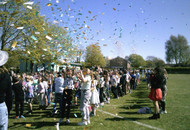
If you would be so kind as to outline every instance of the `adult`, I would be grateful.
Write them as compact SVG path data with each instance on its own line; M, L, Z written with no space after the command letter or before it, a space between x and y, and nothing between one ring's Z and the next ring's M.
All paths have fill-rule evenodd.
M22 83L23 82L19 81L19 78L14 76L13 79L13 84L12 88L14 92L15 98L15 106L16 114L16 118L17 120L20 116L20 118L24 118L23 114L24 108L24 93ZM20 109L20 114L19 112Z
M62 99L63 93L64 87L63 89L64 78L63 78L61 73L58 73L58 77L56 78L55 79L55 96L53 110L52 115L53 117L56 112L56 103L59 103L60 111L62 107Z
M72 97L73 95L72 91L74 87L74 80L72 76L72 71L71 69L67 69L66 71L66 75L63 86L64 90L63 91L63 95L62 108L62 112L61 117L59 121L59 125L65 117L65 114L66 116L66 124L69 124L70 121L69 120L70 111L72 102ZM67 107L67 112L64 110L66 110ZM64 113L66 112L66 114Z
M104 74L105 84L105 90L106 88L105 92L106 96L106 101L107 99L106 103L110 103L110 92L109 94L110 86L109 84L110 78L108 71L104 70Z
M160 118L159 110L159 106L158 102L162 100L162 93L161 89L163 86L166 79L164 75L164 72L162 68L158 67L157 66L154 70L154 76L150 79L151 91L148 97L152 100L153 100L154 109L154 113L153 116L149 117L149 119L156 119Z
M89 108L90 104L91 92L91 81L90 70L88 69L84 69L82 74L82 70L81 72L79 76L78 76L82 81L83 82L81 88L81 99L80 108L82 115L82 122L78 123L78 125L86 125L90 124L90 115Z
M39 101L39 108L40 110L45 108L45 87L43 83L44 78L41 78L41 76L38 80L39 82L38 87Z
M10 77L8 73L8 71L3 65L7 62L8 58L8 53L4 51L1 51L0 49L0 130L7 130L8 128L8 110L10 110L11 109L12 99L11 81Z
M165 82L164 81L161 89L162 91L162 101L159 103L161 103L161 107L160 114L166 114L167 112L165 108L166 104L166 100L167 90L167 85L166 84L168 79L168 75L166 69L164 69L164 75L166 79Z
M118 98L117 99L119 98L118 93L118 89L117 89L119 78L116 71L115 70L111 76L110 74L110 76L111 90L114 96L114 98Z
M130 88L134 90L136 89L136 75L134 71L133 71L130 76L131 76L130 85L131 87Z

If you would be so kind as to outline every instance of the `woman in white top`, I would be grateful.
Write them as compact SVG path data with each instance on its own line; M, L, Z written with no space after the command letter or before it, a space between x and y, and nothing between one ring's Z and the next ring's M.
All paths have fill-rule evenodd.
M92 74L91 78L92 77L91 93L91 97L90 101L92 110L92 115L96 116L96 108L100 102L99 99L99 94L96 88L97 84L98 84L97 77L97 76Z
M43 83L41 76L38 81L39 81L38 88L39 102L39 109L41 109L45 107L45 87Z
M115 99L116 97L118 99L119 98L118 93L117 87L119 82L119 78L116 71L115 70L111 76L110 75L111 89Z
M45 77L43 77L43 83L45 91L45 106L44 107L48 106L48 99L47 101L48 97L47 99L48 94L48 90L49 86L48 83L48 79Z
M82 80L81 93L80 109L82 113L82 122L78 123L78 125L85 125L90 124L90 117L89 108L90 104L91 90L90 91L91 87L91 81L90 70L88 69L84 69L82 74L82 72L79 72L81 73L77 76Z
M101 105L104 105L104 97L105 99L104 93L103 95L105 83L104 78L102 73L100 73L100 81L99 79L100 85L100 90L99 94L101 94L99 96Z

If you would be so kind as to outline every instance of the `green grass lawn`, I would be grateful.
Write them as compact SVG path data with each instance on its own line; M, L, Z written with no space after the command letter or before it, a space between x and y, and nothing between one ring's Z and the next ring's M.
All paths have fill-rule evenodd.
M161 119L155 120L148 120L148 118L152 114L137 114L138 109L144 107L150 107L153 111L153 105L151 101L147 97L149 93L149 90L147 90L145 82L140 82L140 84L135 91L134 91L129 95L122 97L118 99L111 99L111 104L106 104L102 107L98 109L104 111L111 113L112 115L98 111L96 117L91 117L91 124L87 126L77 126L77 123L81 121L80 113L77 107L73 108L71 112L70 124L68 125L61 124L59 129L66 129L70 130L75 129L85 129L83 130L91 129L97 130L104 129L102 130L109 129L125 130L142 129L152 129L142 125L144 125L144 124L161 129L172 130L180 129L178 130L186 129L190 129L190 97L189 99L190 93L190 75L186 74L171 74L169 76L168 85L167 83L168 89L166 109L169 114L161 115ZM59 119L59 117L50 117L51 113L52 107L51 107L46 110L38 110L38 106L34 104L34 111L32 115L26 115L26 119L12 119L15 115L15 111L12 111L9 120L9 129L34 129L51 130L55 130L56 128L55 126ZM78 114L78 118L74 117L74 113ZM26 124L31 124L31 127L26 127Z

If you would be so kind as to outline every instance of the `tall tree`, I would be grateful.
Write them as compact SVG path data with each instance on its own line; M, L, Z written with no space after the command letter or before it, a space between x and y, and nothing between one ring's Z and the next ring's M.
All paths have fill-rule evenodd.
M130 61L132 66L135 67L145 66L146 64L146 63L142 56L135 54L131 54L129 57L129 61Z
M154 56L147 56L146 61L146 65L147 67L151 67L164 66L165 64L165 62L161 59Z
M85 61L87 66L90 66L99 65L103 67L105 67L106 63L105 59L102 53L101 52L100 45L99 47L98 43L94 44L93 44L86 47L86 57Z
M189 55L190 55L190 53L188 53L188 46L189 48L187 40L184 36L180 35L176 36L178 37L171 35L169 40L168 41L167 40L165 44L166 54L166 61L170 63L176 62L175 63L176 65L185 63L187 59L186 57ZM185 52L187 53L184 53Z

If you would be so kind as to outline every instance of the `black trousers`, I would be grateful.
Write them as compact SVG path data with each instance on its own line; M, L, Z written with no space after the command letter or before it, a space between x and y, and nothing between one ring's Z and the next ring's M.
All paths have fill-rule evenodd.
M67 89L63 91L63 100L61 117L64 118L65 118L65 114L66 116L66 118L69 119L70 112L72 100L72 94L73 96L72 91L72 89ZM67 113L66 111L67 108ZM67 107L66 105L67 103Z
M126 94L126 84L123 84L122 87L123 94L127 95Z
M114 96L114 98L118 98L118 91L117 86L113 86L112 85L111 90Z
M124 94L122 90L122 86L118 85L117 87L118 93L119 96L123 96Z
M100 96L99 94L100 103L104 102L104 97L103 90L104 92L104 87L100 88Z
M24 107L24 100L15 100L15 104L16 116L18 116L23 115ZM19 110L20 110L20 114L19 115ZM19 109L19 108L20 108L20 109Z

